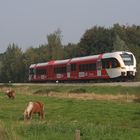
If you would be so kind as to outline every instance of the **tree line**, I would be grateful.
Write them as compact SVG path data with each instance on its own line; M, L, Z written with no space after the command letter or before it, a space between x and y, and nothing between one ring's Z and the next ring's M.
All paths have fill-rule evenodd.
M135 55L137 62L137 73L136 80L140 80L140 71L139 73L140 67L140 26L134 25L128 26L124 25L114 24L113 27L107 28L99 26L95 26L85 31L78 43L74 44L75 43L68 43L67 45L63 45L62 43L62 39L61 30L59 29L48 35L47 36L47 43L39 46L35 48L36 47L32 47L28 48L24 53L22 50L17 44L9 44L9 45L4 53L0 54L0 82L27 82L28 80L28 74L29 66L34 63L46 62L52 60L58 60L76 57L85 56L115 51L130 51Z

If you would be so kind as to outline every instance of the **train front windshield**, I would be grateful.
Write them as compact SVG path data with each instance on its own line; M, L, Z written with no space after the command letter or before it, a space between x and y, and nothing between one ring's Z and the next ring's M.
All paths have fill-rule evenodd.
M121 54L121 56L125 65L129 65L127 66L133 65L134 61L133 63L133 56L134 55L130 54L124 53L126 54Z

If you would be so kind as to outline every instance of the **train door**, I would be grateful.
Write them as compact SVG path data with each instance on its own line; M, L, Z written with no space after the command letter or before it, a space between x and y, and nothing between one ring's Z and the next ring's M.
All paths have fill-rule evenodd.
M53 80L54 76L54 72L53 67L52 65L49 65L47 71L47 80Z
M101 60L98 60L97 63L97 76L101 76L102 63Z
M70 78L71 76L71 64L67 64L67 78Z

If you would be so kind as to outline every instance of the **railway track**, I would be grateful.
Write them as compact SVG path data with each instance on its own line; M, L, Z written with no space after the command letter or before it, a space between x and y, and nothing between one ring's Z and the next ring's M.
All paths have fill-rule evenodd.
M52 86L56 85L57 87L57 85L62 86L60 85L67 86L121 86L132 87L136 87L140 86L140 82L113 82L111 83L9 83L12 85L22 86L23 85L28 85L26 86L35 85L48 86ZM1 87L3 85L7 85L9 84L0 83Z

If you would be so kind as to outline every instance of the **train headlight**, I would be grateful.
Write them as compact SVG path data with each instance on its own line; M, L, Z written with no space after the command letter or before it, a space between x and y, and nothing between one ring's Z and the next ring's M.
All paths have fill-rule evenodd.
M127 75L133 75L133 71L129 71L128 73L127 71Z

